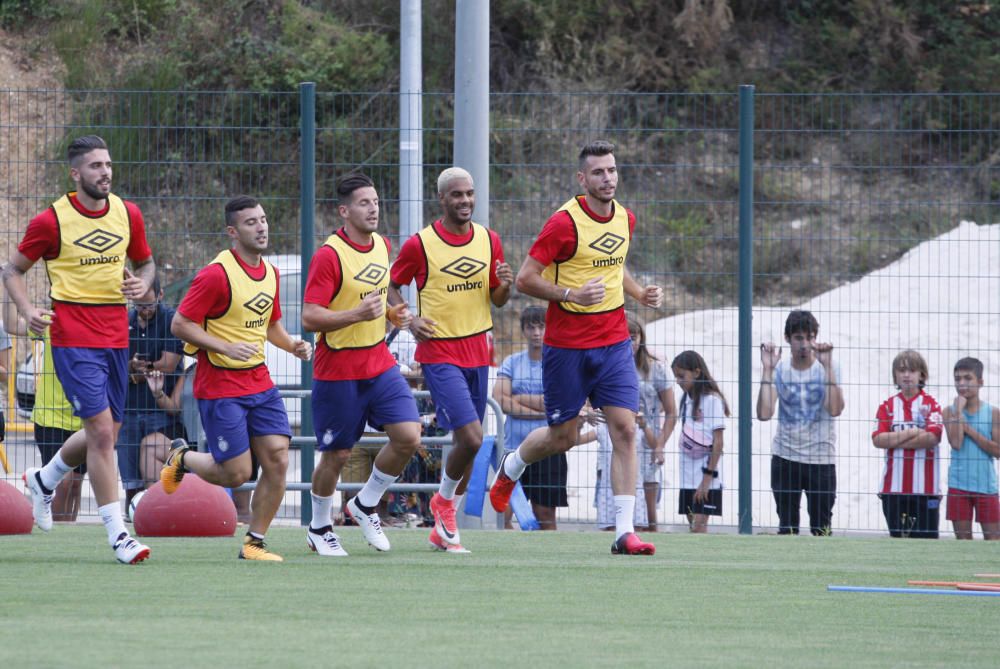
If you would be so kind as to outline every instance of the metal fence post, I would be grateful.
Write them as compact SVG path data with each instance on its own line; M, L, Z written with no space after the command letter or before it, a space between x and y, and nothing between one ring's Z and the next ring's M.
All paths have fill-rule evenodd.
M316 136L316 101L315 82L306 82L299 85L300 99L300 226L301 244L300 285L302 294L297 297L304 303L305 279L314 249L315 228ZM301 481L311 481L314 465L314 445L303 445L300 455ZM301 434L312 434L314 428L311 412L311 401L301 401ZM308 525L312 519L311 498L303 491L300 503L301 525ZM312 385L312 361L303 361L301 365L301 389L310 389ZM313 338L311 333L303 333L303 338L312 343Z
M752 534L752 392L753 388L752 369L753 233L753 171L754 85L740 85L739 93L739 295L738 413L739 469L739 534Z

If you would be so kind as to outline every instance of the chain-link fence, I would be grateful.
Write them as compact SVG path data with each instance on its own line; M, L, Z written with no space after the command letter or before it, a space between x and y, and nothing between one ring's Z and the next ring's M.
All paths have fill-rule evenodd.
M712 524L739 526L739 487L751 490L745 505L754 526L773 531L779 526L772 489L772 444L779 421L808 420L817 389L807 384L767 423L753 415L762 368L758 344L771 341L790 351L783 339L785 317L792 308L808 308L819 321L818 341L831 343L846 407L836 421L836 495L831 530L886 531L879 498L886 452L871 445L877 406L896 391L889 367L902 349L918 349L929 365L927 389L943 406L953 401L952 366L961 356L974 355L985 363L983 400L1000 405L1000 236L995 225L1000 207L1000 95L757 95L752 98L752 160L752 207L743 216L753 241L740 252L740 98L736 93L682 94L492 94L490 201L477 204L503 239L505 254L516 270L548 215L577 192L576 155L584 142L600 137L614 141L621 179L617 198L635 212L638 223L628 263L638 280L664 287L664 306L657 311L629 306L646 331L649 351L667 371L678 352L699 351L732 408L724 430L722 517ZM284 325L298 334L303 271L300 202L303 145L315 146L315 245L338 225L333 182L343 172L358 168L373 176L382 201L382 229L400 247L399 96L391 93L316 93L314 136L304 136L300 115L301 92L0 91L0 170L5 258L13 254L29 220L69 188L64 150L72 137L95 131L108 141L115 165L114 192L141 207L169 306L177 305L194 273L227 245L222 215L223 202L239 192L254 195L263 202L271 225L271 252L281 259ZM15 336L7 394L9 481L40 460L26 403L41 368L23 361L33 345ZM423 226L440 215L434 183L453 155L453 99L447 94L425 94L423 101ZM598 443L588 443L568 454L568 507L558 511L558 522L596 523L595 490L601 458ZM649 490L659 524L686 524L677 503L681 481L678 427L666 444L666 461ZM518 317L534 300L517 294L495 316L496 363L527 346ZM299 386L302 368L273 351L268 362L278 383ZM751 327L740 339L741 268L752 273ZM939 445L940 493L947 493L951 449L945 437ZM38 267L29 273L29 286L38 304L46 299L47 277ZM283 517L298 518L299 495L290 493ZM288 400L295 426L303 423L300 400ZM425 455L424 479L436 474L434 452ZM670 393L675 414L682 394L674 385ZM95 512L85 485L83 513ZM740 353L753 363L740 375ZM289 477L300 479L296 454ZM402 500L396 508L414 510L415 502ZM942 512L941 530L951 530Z

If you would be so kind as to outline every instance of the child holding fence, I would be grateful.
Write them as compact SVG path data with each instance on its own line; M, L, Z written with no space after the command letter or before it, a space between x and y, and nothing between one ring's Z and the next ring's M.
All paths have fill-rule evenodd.
M694 351L684 351L673 360L671 367L677 384L683 392L679 414L682 427L680 437L680 476L679 513L687 516L691 532L707 533L708 515L722 515L722 480L718 469L723 450L724 419L730 415L727 403L718 385L711 375L702 356Z
M954 379L957 396L943 412L945 428L952 449L948 480L947 518L952 521L956 538L969 540L973 538L973 515L979 520L985 540L1000 540L1000 498L995 463L1000 454L1000 410L982 401L978 396L983 384L983 363L975 358L967 357L959 360L954 367Z
M873 446L887 451L882 486L880 493L884 515L892 537L938 538L940 496L938 492L939 469L938 446L943 431L941 410L937 401L924 390L929 376L927 364L922 356L914 350L904 350L895 357L892 364L893 381L900 391L883 402L877 410L876 427L872 434Z

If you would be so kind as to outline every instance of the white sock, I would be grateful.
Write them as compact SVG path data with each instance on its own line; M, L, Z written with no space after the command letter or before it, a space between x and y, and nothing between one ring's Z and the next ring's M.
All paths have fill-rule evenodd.
M627 533L634 533L634 528L633 519L636 499L634 495L614 495L616 534L616 539Z
M528 465L521 456L520 451L520 447L505 458L504 465L504 472L511 480L518 480Z
M378 505L383 495L392 483L396 481L398 477L387 474L373 466L371 474L364 486L357 496L359 503L367 507L374 507Z
M449 477L446 471L442 471L442 480L439 489L439 493L445 500L453 500L460 480L456 480Z
M109 543L113 547L120 535L127 532L122 515L121 508L117 500L113 502L99 507L98 511L104 525L108 534Z
M50 490L54 490L62 480L72 469L64 461L61 456L61 451L57 451L54 457L44 466L40 470L39 475L42 485Z
M319 529L331 525L331 517L334 495L323 497L311 492L312 510L312 519L310 522L310 528L315 529Z

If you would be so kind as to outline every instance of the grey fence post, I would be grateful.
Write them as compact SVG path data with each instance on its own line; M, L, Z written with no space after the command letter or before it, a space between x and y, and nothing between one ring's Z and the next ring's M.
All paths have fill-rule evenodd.
M752 429L753 403L752 355L753 349L752 332L753 270L753 161L754 85L741 85L739 90L739 310L738 411L739 487L739 534L752 534Z
M316 99L315 82L300 83L300 179L301 289L300 301L304 303L305 279L313 253L315 233L316 131ZM301 481L311 481L314 465L314 447L310 444L302 447L300 455ZM313 426L310 401L302 401L300 429L302 434L312 434ZM312 518L311 497L303 491L300 506L301 525L308 525ZM301 365L301 389L310 389L312 385L312 363L304 360ZM303 333L303 338L312 342L312 333Z

